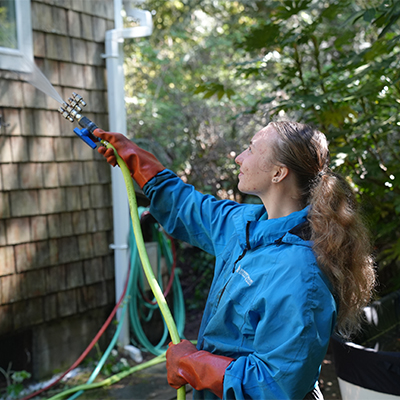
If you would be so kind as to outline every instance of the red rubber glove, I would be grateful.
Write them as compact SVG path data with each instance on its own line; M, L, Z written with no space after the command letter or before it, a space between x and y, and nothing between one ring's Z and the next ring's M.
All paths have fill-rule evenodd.
M170 343L166 354L167 362L167 378L170 385L176 389L188 383L196 390L202 390L206 389L211 391L221 399L223 395L223 382L225 370L234 359L228 357L216 355L205 351L198 351L192 343L186 340L184 340L176 345Z
M157 174L166 168L159 162L155 156L136 145L122 134L116 133L106 132L100 129L96 129L93 134L101 139L105 140L113 145L120 157L123 159L131 173L132 178L136 181L141 188ZM113 149L100 146L98 148L98 152L106 157L108 163L114 166L117 164Z

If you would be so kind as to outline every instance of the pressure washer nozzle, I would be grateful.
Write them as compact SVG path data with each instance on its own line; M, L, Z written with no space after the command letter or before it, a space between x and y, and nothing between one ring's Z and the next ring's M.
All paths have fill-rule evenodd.
M63 117L73 123L76 120L83 129L75 128L74 131L79 137L93 149L97 147L96 142L99 142L99 138L96 137L93 133L98 127L90 120L86 117L80 114L82 110L81 105L82 107L86 106L86 103L80 95L74 92L73 91L72 97L68 98L68 103L63 101L62 107L60 107L58 111Z
M63 117L73 123L76 118L79 121L82 117L82 115L78 113L78 111L70 105L66 104L68 103L63 103L63 107L60 107L58 111ZM79 111L81 110L79 107Z
M68 103L64 102L60 108L58 110L63 117L73 123L75 119L79 121L82 117L83 116L79 113L82 111L81 105L82 107L86 106L86 103L80 95L74 92L73 91L72 97L68 98Z
M74 122L74 118L71 116L70 116L69 112L62 107L60 107L58 111L59 111L59 112L63 117L71 122Z
M74 92L73 93L72 95L75 101L84 107L86 106L86 103L80 95Z
M71 107L78 112L81 112L82 110L82 109L76 101L77 100L71 99L73 98L68 98L68 102Z

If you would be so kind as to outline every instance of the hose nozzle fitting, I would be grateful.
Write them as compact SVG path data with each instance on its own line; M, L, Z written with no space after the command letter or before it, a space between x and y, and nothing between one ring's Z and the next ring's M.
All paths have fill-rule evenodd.
M73 91L72 97L68 98L67 102L64 102L58 111L63 117L71 122L75 122L75 119L79 121L82 117L81 113L82 107L86 107L86 103L80 95L74 92Z
M74 131L79 137L93 149L97 147L96 142L99 142L99 140L93 133L97 127L95 124L86 117L81 114L82 108L86 106L86 103L80 95L74 92L73 91L72 97L68 98L67 102L64 102L58 111L63 117L71 122L77 121L82 128L83 129L75 128Z

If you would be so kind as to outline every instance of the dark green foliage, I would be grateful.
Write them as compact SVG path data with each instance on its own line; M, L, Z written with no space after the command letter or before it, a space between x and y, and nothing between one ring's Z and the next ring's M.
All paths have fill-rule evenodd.
M127 69L130 75L126 90L132 100L128 107L132 135L156 141L164 148L171 161L170 167L201 190L220 196L244 200L237 191L234 158L257 130L271 119L288 118L314 124L326 134L330 142L333 169L345 175L357 192L373 235L381 285L378 289L383 293L399 287L400 231L399 227L400 205L400 45L400 1L364 0L233 1L191 0L172 1L149 0L145 8L155 10L155 31L151 38L126 45Z

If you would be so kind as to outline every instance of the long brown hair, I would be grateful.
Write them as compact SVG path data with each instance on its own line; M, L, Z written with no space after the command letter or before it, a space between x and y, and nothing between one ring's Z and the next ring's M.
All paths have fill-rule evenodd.
M310 209L308 217L312 233L311 238L319 266L326 273L333 285L339 308L338 312L337 329L342 334L347 336L357 330L363 309L370 301L375 282L375 271L371 254L372 248L368 230L362 219L354 192L349 183L340 175L332 172L329 168L330 163L328 145L325 135L311 126L294 122L283 121L271 123L279 135L276 145L275 152L276 161L285 165L295 174L298 186L301 192L301 201L303 206L310 205Z

